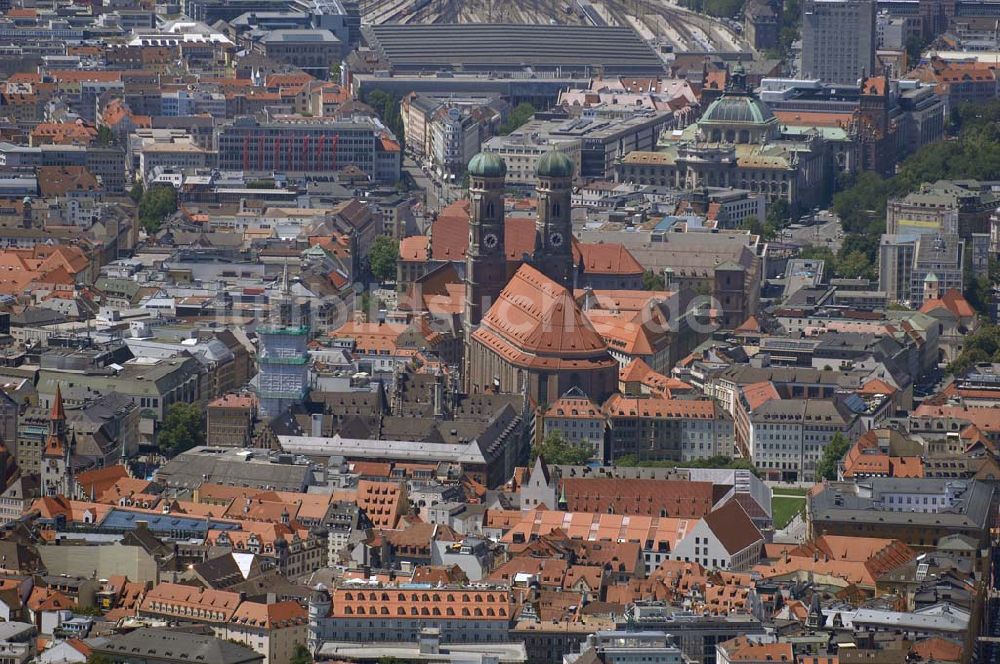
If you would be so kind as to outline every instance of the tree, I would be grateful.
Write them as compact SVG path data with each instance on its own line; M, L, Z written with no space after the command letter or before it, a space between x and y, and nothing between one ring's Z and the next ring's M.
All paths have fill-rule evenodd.
M740 225L740 229L749 232L754 235L758 235L762 236L764 232L764 226L758 218L754 216L747 216L742 221Z
M801 9L800 0L785 0L783 5L779 30L779 45L783 52L788 52L794 42L798 40L801 21Z
M905 48L907 55L907 62L911 67L919 63L924 49L927 44L923 37L917 34L912 34L906 39Z
M522 102L509 113L506 121L502 123L498 133L502 135L510 134L531 119L537 110L533 105L527 102Z
M1000 285L1000 262L990 258L987 274L972 274L970 268L966 276L967 282L965 293L965 297L977 312L985 316L989 315L992 298L993 290Z
M836 256L829 247L823 246L809 246L800 250L799 257L803 259L814 260L821 260L825 261L825 270L833 270L836 262Z
M113 134L109 127L102 125L98 130L96 138L96 141L99 146L110 146L114 140Z
M957 374L963 374L979 362L1000 362L1000 325L986 324L980 327L974 332L966 337L963 350L947 369L951 372Z
M171 405L161 426L157 440L160 450L166 455L171 457L198 446L205 444L205 429L201 409L195 404L177 402Z
M647 291L662 291L666 289L664 276L660 273L652 270L646 270L642 276L642 281L643 289Z
M301 643L295 645L290 661L290 664L310 664L314 661L311 653L307 647Z
M851 252L836 262L836 271L839 276L845 278L862 278L869 279L873 277L873 270L872 265L865 253L856 250Z
M395 93L390 93L380 89L375 89L366 94L364 101L375 110L386 126L396 137L402 146L405 142L405 135L400 104L402 99Z
M382 282L394 279L396 275L396 266L399 256L399 242L390 237L386 236L378 236L373 243L369 251L368 261L372 275Z
M532 462L540 455L546 463L558 465L584 465L592 458L592 449L574 445L567 440L556 430L546 435L540 444L533 447L531 456Z
M112 664L112 661L108 657L94 653L93 653L88 656L86 660L86 664Z
M133 185L128 194L130 198L135 204L139 204L142 198L144 193L144 189L143 185L141 181L136 181Z
M851 447L850 440L840 432L836 432L824 448L822 456L816 467L816 475L818 479L836 480L838 473L838 465Z
M791 211L789 204L783 197L771 203L768 208L765 222L776 228L781 228L786 225L790 221Z
M741 469L749 470L759 477L759 472L749 459L742 458L735 458L723 455L719 455L686 461L654 460L641 460L635 455L625 455L615 460L615 465L622 467L675 468Z
M138 206L139 220L146 232L152 234L158 231L164 219L177 211L177 194L175 189L168 185L157 185L144 192Z

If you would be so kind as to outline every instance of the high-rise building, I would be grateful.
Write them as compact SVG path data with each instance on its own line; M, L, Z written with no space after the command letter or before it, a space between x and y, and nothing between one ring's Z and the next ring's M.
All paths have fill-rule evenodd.
M271 320L268 324L257 328L260 345L258 360L259 369L257 386L259 401L259 413L262 418L269 419L282 415L292 404L299 403L305 398L308 387L309 357L307 347L309 337L308 314L303 315L295 304L288 287L287 265L283 277L282 294L274 299Z
M871 75L874 69L877 38L876 23L876 0L805 0L802 10L802 75L806 78L815 78L827 83L854 85L866 75Z
M928 299L935 299L952 289L962 290L965 261L966 242L953 233L883 234L879 249L879 290L885 292L890 302L905 302L914 307L920 307Z

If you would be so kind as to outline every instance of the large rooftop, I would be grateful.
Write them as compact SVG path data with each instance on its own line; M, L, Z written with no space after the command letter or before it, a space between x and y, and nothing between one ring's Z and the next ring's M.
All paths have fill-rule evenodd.
M662 74L665 70L662 60L631 28L563 25L483 24L443 24L409 25L393 24L364 27L367 40L393 72L404 72L448 70L463 71L520 71L530 68L534 70L589 73L648 75Z

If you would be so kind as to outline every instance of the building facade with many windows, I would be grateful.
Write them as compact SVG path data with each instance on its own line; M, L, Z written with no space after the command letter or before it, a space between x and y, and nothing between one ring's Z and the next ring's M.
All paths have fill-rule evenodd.
M371 118L361 117L333 120L325 118L283 119L264 123L250 117L241 117L218 130L219 168L223 170L241 170L248 173L331 173L347 166L356 166L376 181L394 183L400 178L401 148L390 131Z

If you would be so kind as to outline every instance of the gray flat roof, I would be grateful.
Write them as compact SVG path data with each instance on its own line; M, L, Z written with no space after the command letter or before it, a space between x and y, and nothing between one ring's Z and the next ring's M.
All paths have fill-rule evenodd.
M394 71L409 71L449 69L472 71L506 71L530 68L551 71L558 68L594 72L600 68L607 74L658 75L666 71L663 61L631 28L564 25L484 24L435 24L417 25L385 24L363 28L369 43L390 65Z
M329 437L295 436L277 436L281 447L287 452L309 456L342 456L353 459L360 458L390 458L401 461L485 463L482 452L475 441L459 444L438 443L414 441L378 440L343 438L339 436Z
M261 43L290 42L314 42L339 43L340 41L333 33L325 29L280 29L270 31L261 38Z

